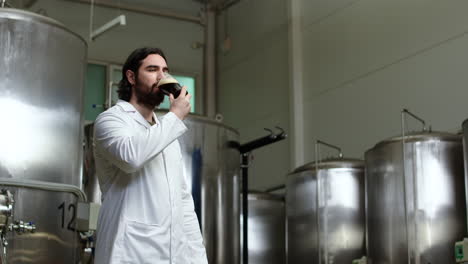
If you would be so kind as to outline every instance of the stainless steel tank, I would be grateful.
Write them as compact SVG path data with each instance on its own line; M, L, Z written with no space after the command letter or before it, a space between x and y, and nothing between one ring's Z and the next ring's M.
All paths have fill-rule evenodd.
M463 122L462 127L462 132L463 136L462 140L463 148L464 165L465 187L465 197L467 209L468 212L468 119ZM468 218L467 220L467 227L468 225Z
M285 245L286 240L285 233L285 205L283 196L271 194L263 192L256 192L250 191L248 195L248 264L284 264L286 261L286 249ZM241 253L243 248L241 239ZM242 221L241 226L242 229Z
M200 223L209 263L218 264L240 264L240 197L239 193L240 165L240 156L239 151L231 146L233 142L238 142L239 136L237 131L220 123L207 118L195 115L189 115L184 121L189 130L179 138L187 176L191 175L189 185L192 189L196 212ZM88 159L85 180L88 184L84 186L89 197L95 197L93 202L100 202L100 191L96 187L97 181L93 166L92 155L87 155ZM92 133L87 133L87 142L92 142ZM162 111L157 111L158 116L166 113ZM88 127L86 131L93 131ZM93 151L89 147L88 151Z
M382 141L366 152L365 157L366 166L367 212L368 260L373 264L401 263L418 264L442 264L455 262L454 245L456 241L462 240L466 233L462 143L461 136L445 133L412 133L404 137L396 137Z
M0 125L0 182L1 188L10 190L14 198L13 213L13 220L24 220L24 224L17 223L16 227L19 232L7 232L8 245L6 250L8 263L74 263L78 260L79 236L74 230L75 209L78 197L83 197L81 191L82 135L82 109L87 46L83 39L58 22L33 13L0 7ZM24 226L37 228L34 233L25 232Z
M310 263L325 264L349 264L355 259L359 258L365 254L365 219L364 162L360 160L338 158L321 161L316 166L315 162L307 164L296 169L287 177L286 190L287 247L287 263L294 264Z

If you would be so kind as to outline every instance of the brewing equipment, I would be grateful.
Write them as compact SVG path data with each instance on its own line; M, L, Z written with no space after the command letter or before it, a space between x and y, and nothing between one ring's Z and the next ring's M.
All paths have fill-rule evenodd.
M461 136L448 133L426 131L406 134L402 115L402 136L394 137L378 143L365 153L367 198L367 234L368 238L367 255L369 263L375 264L394 263L419 263L424 264L433 263L449 263L455 259L453 247L456 241L462 239L466 232L462 145ZM408 113L406 109L403 114Z
M327 264L331 263L342 264L350 264L353 260L365 255L365 220L364 187L364 161L342 157L340 148L340 157L320 160L318 146L320 145L335 146L317 140L316 149L316 161L304 165L296 169L287 177L286 190L287 245L287 255L288 263L300 264L307 263Z
M248 195L248 204L249 208L248 221L248 248L249 252L248 257L250 264L284 264L286 260L285 233L285 212L284 199L282 196L261 192L256 192L250 191Z
M57 21L33 13L0 7L0 76L0 146L0 184L3 190L0 196L2 225L8 219L0 235L5 238L2 244L2 263L74 263L78 261L79 249L79 235L74 230L75 209L77 200L86 200L81 190L82 132L82 94L83 90L87 47L83 39L70 31Z
M463 137L462 141L463 143L464 169L465 175L464 173L465 179L465 199L467 202L467 206L468 204L468 119L463 122L462 126L463 132ZM459 263L464 263L468 262L468 238L466 238L467 233L466 235L465 233L465 237L462 241L458 241L455 245L455 254L456 262Z
M462 142L463 148L464 166L465 186L465 195L467 203L467 208L468 206L468 119L462 123ZM468 226L468 221L467 224Z
M189 130L179 138L186 172L194 200L195 208L201 227L209 263L220 264L240 264L240 227L239 219L240 215L239 174L240 165L239 152L232 142L238 142L238 132L231 128L213 120L192 114L187 117L184 121ZM90 197L95 197L94 202L100 201L100 195L99 190L96 186L97 182L94 174L93 161L88 160L88 168L85 174L85 181L90 185L84 186ZM92 133L85 133L88 137L85 142L92 142ZM166 113L162 111L157 111L158 117ZM91 124L85 131L92 131ZM86 154L89 159L93 155Z

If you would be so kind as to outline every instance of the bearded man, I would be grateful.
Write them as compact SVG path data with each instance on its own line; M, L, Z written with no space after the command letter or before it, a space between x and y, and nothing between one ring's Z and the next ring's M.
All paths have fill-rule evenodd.
M119 84L119 100L116 105L99 115L94 126L94 151L97 173L102 193L102 204L98 220L95 264L112 264L129 263L206 264L207 260L199 225L194 209L193 199L187 184L184 174L181 150L177 139L188 129L182 121L190 111L190 94L186 94L186 87L182 88L180 95L176 99L171 93L169 112L163 116L157 117L153 110L164 100L164 94L157 86L164 73L168 71L167 61L162 51L156 48L141 48L131 52L122 69L122 79Z

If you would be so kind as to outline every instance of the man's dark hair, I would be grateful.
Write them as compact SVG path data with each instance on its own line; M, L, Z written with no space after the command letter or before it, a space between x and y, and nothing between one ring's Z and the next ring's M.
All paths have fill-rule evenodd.
M158 48L154 48L144 47L145 48L140 48L133 51L128 57L122 69L122 78L118 86L118 95L120 100L130 101L131 96L132 92L132 84L128 80L126 74L127 70L133 71L135 75L135 80L138 76L138 70L141 65L143 60L150 54L155 54L159 55L164 58L167 64L167 60L162 50Z

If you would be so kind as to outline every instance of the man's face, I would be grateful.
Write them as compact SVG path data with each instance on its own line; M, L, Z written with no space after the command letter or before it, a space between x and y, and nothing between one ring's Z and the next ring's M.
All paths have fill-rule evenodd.
M163 76L163 73L168 71L168 68L166 62L162 56L155 54L150 54L143 60L141 65L138 70L138 73L135 79L134 92L138 103L148 106L150 108L154 108L160 104L161 104L164 99L164 94L156 86L159 81Z

